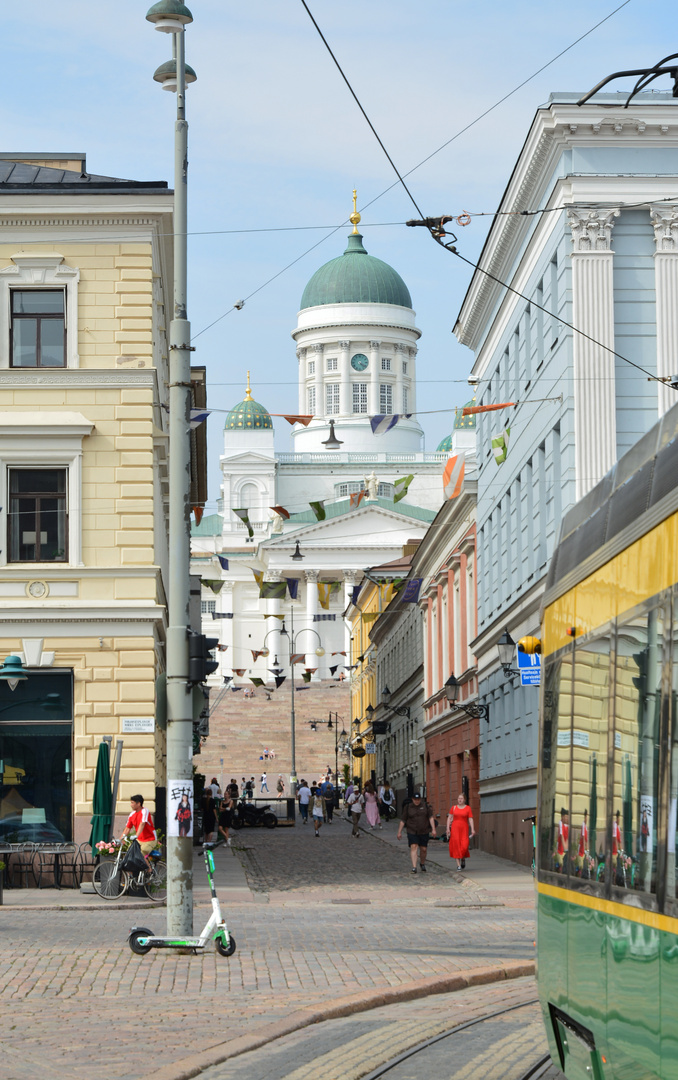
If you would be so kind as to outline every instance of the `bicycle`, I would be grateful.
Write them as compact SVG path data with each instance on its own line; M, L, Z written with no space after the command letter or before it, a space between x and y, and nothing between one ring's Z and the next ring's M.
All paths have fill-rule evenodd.
M107 900L119 899L134 885L145 891L147 897L155 902L162 902L167 896L167 866L161 859L161 853L158 849L150 853L147 869L134 874L122 869L123 845L115 841L118 850L114 860L101 860L94 870L92 878L93 886L98 895Z

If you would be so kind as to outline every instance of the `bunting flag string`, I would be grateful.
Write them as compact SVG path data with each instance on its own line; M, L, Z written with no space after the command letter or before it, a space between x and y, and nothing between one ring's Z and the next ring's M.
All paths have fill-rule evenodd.
M363 489L359 491L354 493L349 494L349 503L351 509L355 509L359 506L362 499L366 497L367 491Z
M224 686L227 686L232 680L232 676L224 675L223 680Z
M223 587L224 582L221 580L212 580L202 579L202 585L208 588L215 594L219 594Z
M273 581L263 581L260 586L260 598L274 600L284 600L286 594L287 584L284 580L279 582Z
M293 653L290 658L290 665L292 666L296 664L303 663L305 659L305 653Z
M266 613L261 616L265 619L272 617L276 618L280 621L284 621L284 614L276 613Z
M501 410L508 407L517 406L518 402L511 401L502 403L476 406L467 406L462 409L462 417L487 412Z
M233 686L230 687L230 688L232 692L239 692L240 688L239 686L235 685Z
M255 570L251 567L253 575L258 586L261 587L263 580L263 572Z
M462 454L457 454L450 457L445 466L443 473L443 486L446 499L450 500L459 496L461 492L465 473L465 456Z
M332 652L332 656L340 655L342 656L346 656L346 651L335 651L337 652Z
M358 599L362 586L362 584L352 586L351 597L351 602L353 605L357 605Z
M223 570L229 570L229 559L221 555L217 555L217 558Z
M284 682L286 680L286 676L282 675L284 676L276 676L275 679L276 689L280 688L280 687Z
M221 644L217 644L217 651L224 652L228 650L228 645Z
M264 655L264 650L257 650L251 649L252 657L254 662L258 661L257 660L260 656Z
M498 436L492 438L491 443L492 451L497 465L502 464L506 459L508 450L510 434L510 426L506 426Z
M297 600L298 596L299 579L295 578L285 578L290 600Z
M210 613L213 620L226 619L233 619L234 615L233 612L218 612L214 611Z
M281 674L282 674L283 669L277 668L273 669L268 669L270 673L274 675L275 678Z
M232 669L235 675L239 677L243 677L245 674L246 669Z
M334 676L337 670L339 665L334 665L329 667L329 669L331 676Z
M409 474L408 476L400 478L394 482L394 487L402 487L394 496L393 500L394 504L400 501L407 495L410 485L414 479L414 474Z
M312 622L332 621L336 621L336 613L331 613L327 614L321 613L317 613L313 615Z
M320 606L325 610L329 609L330 595L331 597L330 588L330 583L322 582L317 582L317 588Z
M308 426L313 419L313 415L299 414L276 414L274 413L270 416L279 416L283 418L292 425L299 423L306 427Z
M211 412L211 410L193 408L190 410L189 425L190 429L193 430L197 429L200 425L206 421Z
M326 514L324 502L325 501L319 500L308 503L310 506L317 520L322 521L326 519Z
M371 429L374 435L381 435L392 429L400 420L404 418L409 419L413 414L396 414L387 415L379 414L370 418Z
M420 590L423 582L423 578L412 578L406 584L401 599L401 603L418 603Z
M250 677L250 680L255 686L260 687L260 686L264 685L264 680L259 677Z
M378 612L363 612L362 615L362 620L365 622L371 622L375 621L378 617L380 613Z
M244 508L233 508L233 512L243 523L247 528L249 539L253 538L254 532L249 517L248 510Z
M290 514L284 507L280 506L275 506L270 508L273 512L277 514L283 518L287 520L290 518Z
M301 676L305 683L310 683L311 679L311 672L310 670L308 671L304 671Z
M196 527L200 525L204 512L204 506L192 506L192 511L195 517Z

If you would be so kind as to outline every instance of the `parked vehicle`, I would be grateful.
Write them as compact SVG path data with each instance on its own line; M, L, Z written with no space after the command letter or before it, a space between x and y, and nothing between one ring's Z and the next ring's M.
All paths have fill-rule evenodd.
M231 826L236 829L240 829L247 825L252 827L261 826L274 829L277 825L277 817L271 810L270 805L258 806L252 802L241 798L236 807Z

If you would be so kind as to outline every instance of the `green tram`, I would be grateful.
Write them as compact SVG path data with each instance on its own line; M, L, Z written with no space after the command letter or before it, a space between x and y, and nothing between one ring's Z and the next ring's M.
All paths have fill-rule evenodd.
M552 1055L570 1080L678 1080L678 404L619 461L613 470L566 515L550 569L543 606L539 797L537 829L538 973L539 993Z

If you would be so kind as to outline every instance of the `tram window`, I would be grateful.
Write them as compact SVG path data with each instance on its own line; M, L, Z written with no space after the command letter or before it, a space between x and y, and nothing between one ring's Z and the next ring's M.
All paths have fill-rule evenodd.
M610 666L610 636L603 636L577 646L575 652L575 670L573 704L572 751L572 783L569 838L570 856L570 874L588 880L603 880L605 875L608 730Z
M659 741L661 706L661 676L664 633L664 615L662 609L655 608L618 626L615 683L615 722L613 768L612 842L612 882L617 887L647 893L656 892Z
M669 816L667 835L667 898L678 898L678 605L674 599L673 651L672 662L671 756L670 775Z
M569 821L572 715L572 656L569 654L547 664L544 689L544 715L542 737L542 780L540 808L539 864L541 869L567 875L569 858Z

